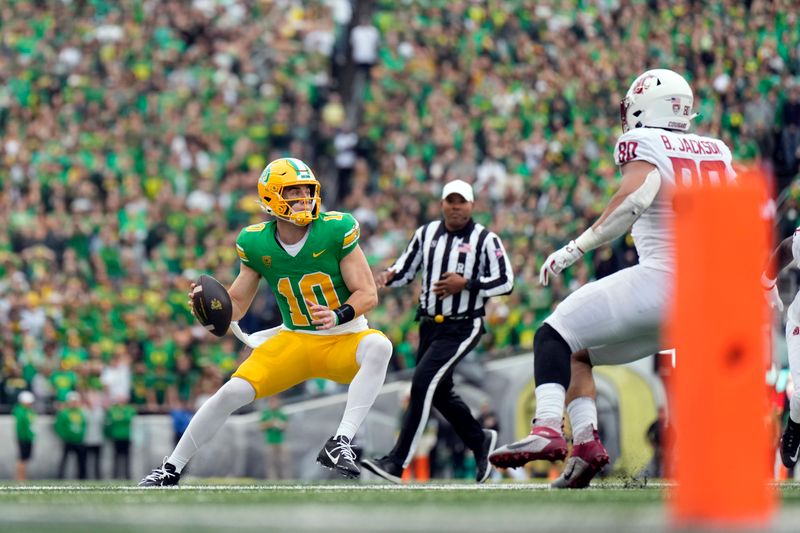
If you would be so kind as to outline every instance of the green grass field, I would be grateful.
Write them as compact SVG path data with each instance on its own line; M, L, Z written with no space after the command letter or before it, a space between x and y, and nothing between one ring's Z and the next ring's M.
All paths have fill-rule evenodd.
M662 483L648 483L645 487L616 482L598 483L590 489L581 491L552 491L543 484L436 484L403 486L333 482L326 484L268 484L239 481L206 480L202 483L184 484L178 489L139 489L128 486L93 483L70 484L56 483L0 484L0 530L4 533L46 531L76 532L99 531L119 532L136 531L202 532L217 531L434 531L483 532L506 531L631 531L651 533L668 530L668 486ZM786 484L781 487L782 505L776 515L771 531L797 531L800 527L800 484Z

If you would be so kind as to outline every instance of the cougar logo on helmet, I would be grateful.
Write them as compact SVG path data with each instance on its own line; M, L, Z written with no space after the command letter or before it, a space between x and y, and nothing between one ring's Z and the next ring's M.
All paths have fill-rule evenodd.
M689 113L693 105L693 94L689 85L682 76L668 69L653 69L645 72L635 79L620 105L621 119L624 133L636 127L649 127L673 129L687 131L691 125L691 120L698 115ZM682 106L685 113L680 113Z
M318 217L320 209L320 184L309 167L299 159L291 158L282 158L271 162L265 167L258 181L258 192L262 207L266 212L300 226L305 226ZM311 187L311 196L298 198L284 199L285 188L299 185L306 185ZM292 210L292 204L298 202L308 202L311 206L311 211L296 211Z
M654 80L657 84L657 78L654 76L647 76L643 75L638 78L635 82L633 89L634 94L641 94L647 90L651 85Z

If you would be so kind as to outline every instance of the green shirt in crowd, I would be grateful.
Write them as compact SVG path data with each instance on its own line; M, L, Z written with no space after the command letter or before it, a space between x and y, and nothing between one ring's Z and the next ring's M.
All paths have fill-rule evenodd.
M170 370L175 369L175 345L174 341L156 342L147 341L144 345L144 361L149 369L166 368Z
M63 371L57 371L52 373L50 379L52 385L55 390L55 396L57 401L62 402L66 401L67 394L71 391L74 390L77 384L77 376L72 370L67 370Z
M66 347L63 351L61 357L62 360L65 364L64 368L71 369L88 360L89 356L87 350L82 347Z
M86 428L86 418L84 412L79 408L65 408L56 414L55 426L55 430L58 436L65 442L71 444L79 444L83 442Z
M174 386L176 382L176 377L173 372L161 367L152 372L148 372L145 378L145 383L148 390L154 390L156 397L156 402L161 405L163 405L168 401L167 393L170 387Z
M136 411L131 405L125 404L118 404L110 406L106 413L105 426L105 433L108 438L115 441L130 441L132 419L136 416Z
M130 403L136 405L144 405L147 401L147 373L137 371L132 375L131 382L131 390Z
M281 409L266 409L262 414L261 419L262 423L272 423L272 425L266 428L264 432L265 436L265 442L268 444L282 444L284 441L284 433L288 417Z
M16 432L19 441L28 442L33 442L35 435L32 427L35 419L35 413L31 408L22 404L16 404L12 411L12 414L16 421Z

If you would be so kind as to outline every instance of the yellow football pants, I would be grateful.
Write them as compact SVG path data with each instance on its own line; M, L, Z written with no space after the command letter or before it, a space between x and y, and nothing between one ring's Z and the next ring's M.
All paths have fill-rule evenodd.
M369 329L362 332L338 335L319 335L282 330L255 349L233 375L249 382L256 391L256 399L277 394L309 379L322 378L349 385L359 368L356 358L356 351L361 339L370 334L384 334L374 329Z

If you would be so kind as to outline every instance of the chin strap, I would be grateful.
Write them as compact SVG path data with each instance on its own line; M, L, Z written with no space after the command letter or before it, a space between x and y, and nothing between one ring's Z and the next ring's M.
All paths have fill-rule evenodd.
M304 211L296 213L292 212L289 216L283 216L278 214L271 208L261 201L257 201L260 209L268 214L286 221L298 226L306 226L315 220L313 213L316 206L316 200L314 200L310 211Z
M294 213L289 217L289 221L294 224L298 226L306 226L311 223L314 219L312 213L307 211L298 213Z

